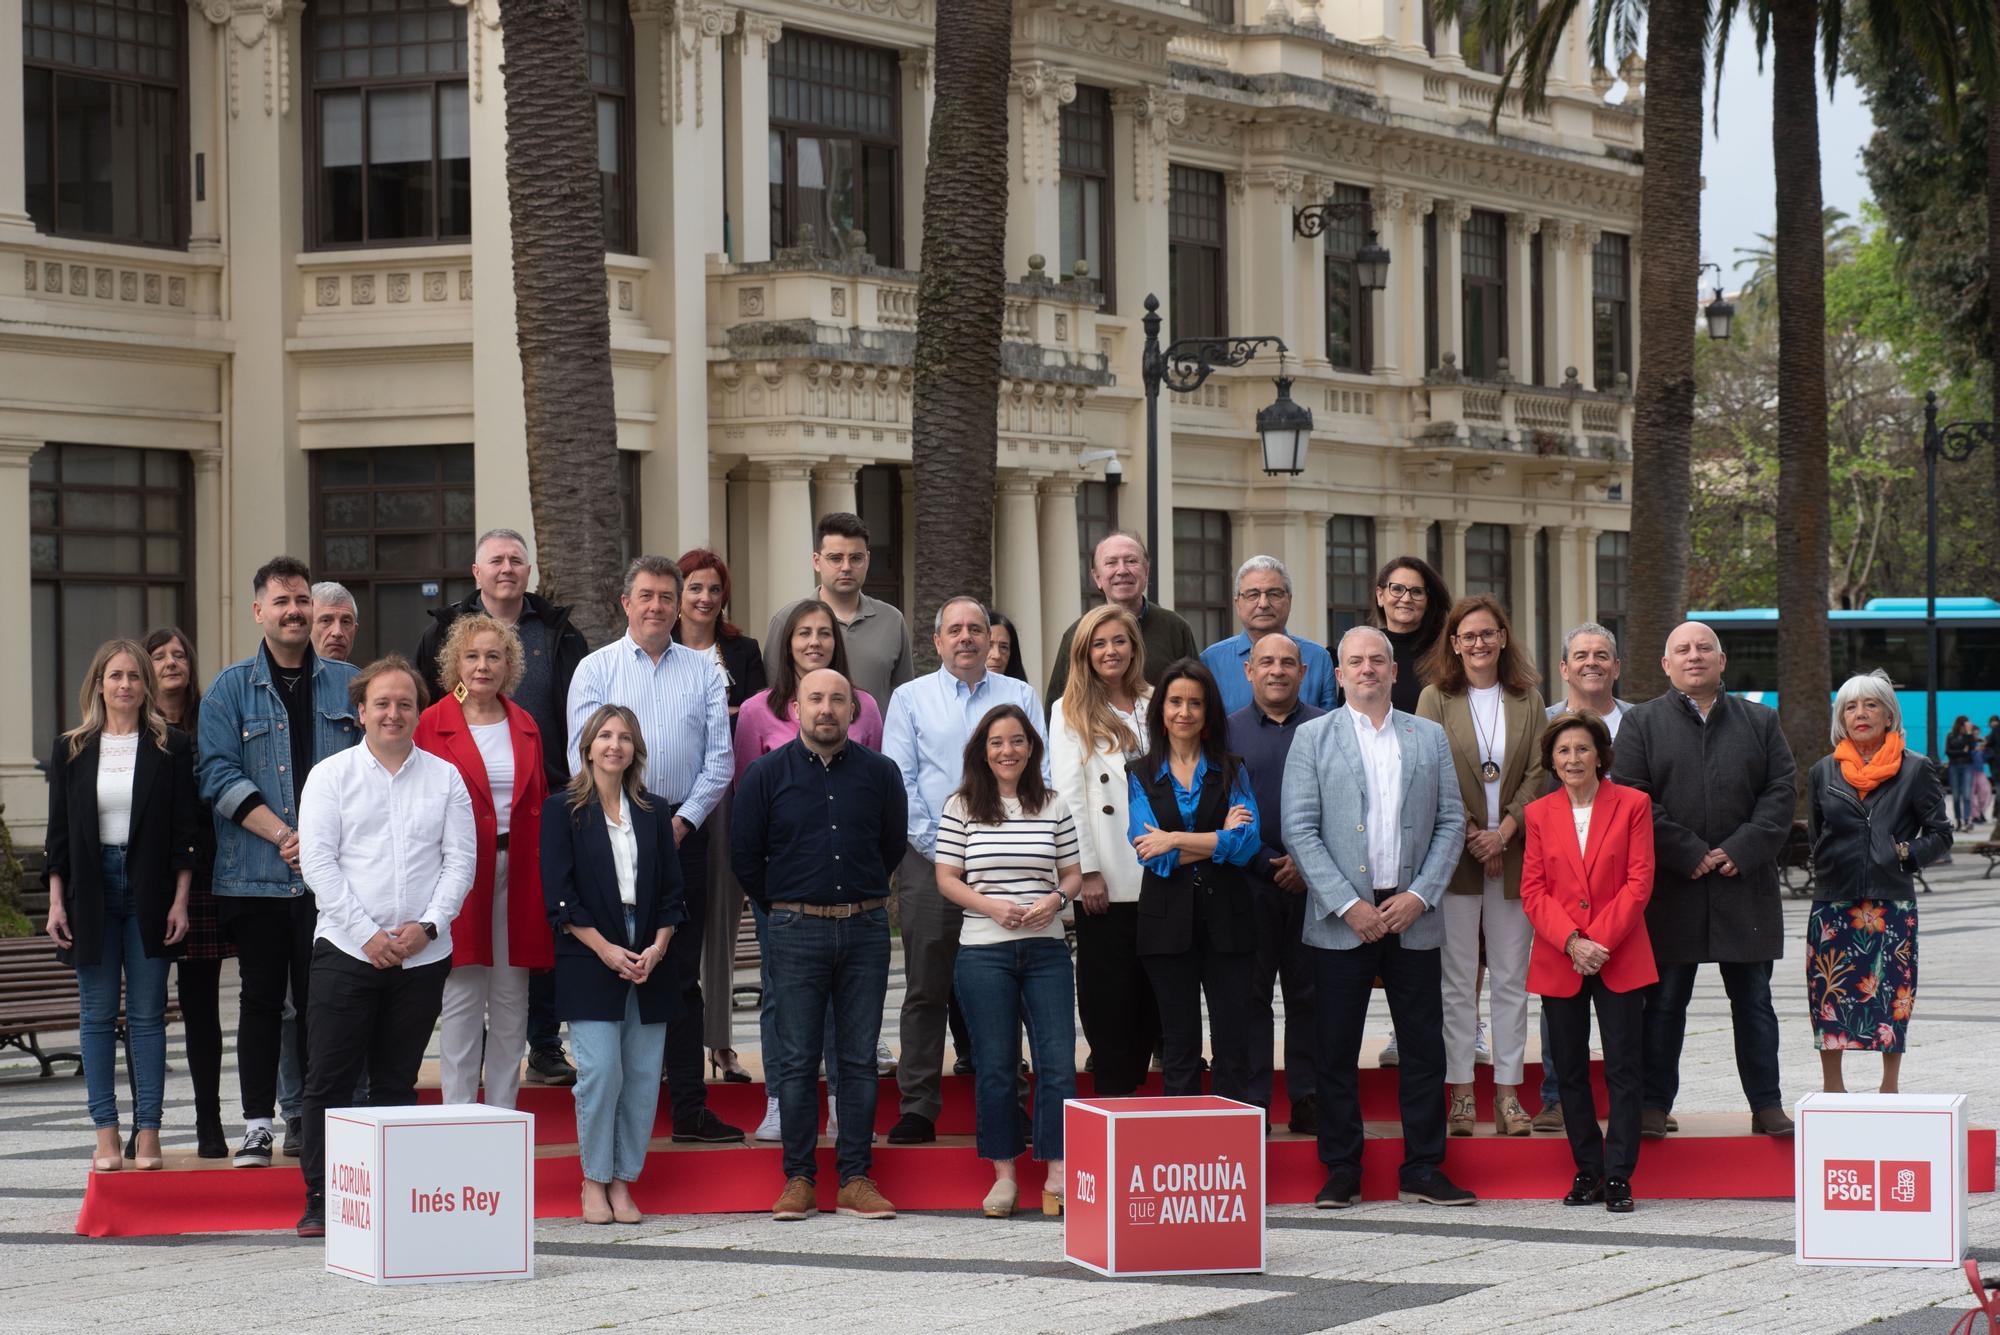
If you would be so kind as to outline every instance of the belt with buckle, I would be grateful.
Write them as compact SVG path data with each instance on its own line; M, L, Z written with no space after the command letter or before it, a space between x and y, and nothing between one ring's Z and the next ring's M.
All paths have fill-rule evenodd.
M859 902L834 905L809 904L795 901L774 901L771 905L771 911L788 911L811 917L827 919L845 919L884 906L888 902L886 896L863 900Z
M501 852L508 851L510 832L501 832L496 835L494 844L496 852Z

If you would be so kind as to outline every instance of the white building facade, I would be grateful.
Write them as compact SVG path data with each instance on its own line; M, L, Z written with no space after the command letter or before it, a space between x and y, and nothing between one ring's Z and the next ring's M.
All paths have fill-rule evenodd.
M1111 526L1146 529L1141 302L1158 294L1169 336L1275 334L1316 429L1304 474L1265 476L1252 426L1278 365L1265 358L1160 403L1158 566L1164 594L1208 640L1233 631L1230 576L1248 554L1276 554L1294 573L1296 631L1322 637L1365 615L1377 563L1404 552L1430 556L1455 590L1496 592L1545 666L1564 626L1622 610L1638 263L1639 99L1608 106L1575 29L1559 55L1548 109L1528 118L1510 97L1493 132L1497 59L1426 23L1421 0L1015 0L1007 199L1007 295L996 496L996 601L1018 624L1033 679L1087 596L1080 553ZM249 576L271 554L290 551L358 595L361 653L414 647L426 606L465 595L474 534L501 525L531 533L505 179L504 32L493 0L0 0L0 89L0 153L0 693L0 795L17 830L38 834L45 802L37 760L74 716L76 683L98 642L175 622L191 632L205 675L254 648ZM859 511L877 548L869 591L906 606L912 584L911 373L936 0L586 0L590 77L597 99L625 533L631 550L717 549L733 570L733 620L758 634L773 608L808 588L812 520L830 509ZM1355 281L1366 220L1298 236L1294 210L1327 199L1364 203L1392 262L1380 293Z

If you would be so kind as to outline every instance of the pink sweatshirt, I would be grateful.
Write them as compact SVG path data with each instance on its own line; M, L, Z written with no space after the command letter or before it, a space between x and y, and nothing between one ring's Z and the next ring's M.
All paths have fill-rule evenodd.
M734 737L735 775L739 782L751 762L797 738L799 730L797 722L788 716L782 720L773 715L769 703L770 692L766 688L744 702L738 712ZM848 734L851 739L873 750L881 750L883 722L879 706L866 691L857 691L860 715Z

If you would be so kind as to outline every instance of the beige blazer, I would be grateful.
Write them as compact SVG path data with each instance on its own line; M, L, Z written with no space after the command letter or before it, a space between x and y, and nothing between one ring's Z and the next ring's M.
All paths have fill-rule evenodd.
M1523 695L1502 692L1502 725L1506 738L1500 785L1502 818L1512 817L1516 831L1504 854L1504 885L1507 898L1519 899L1526 804L1544 794L1545 775L1540 756L1540 740L1547 721L1545 704L1537 689L1530 687ZM1446 694L1435 686L1426 686L1418 700L1417 715L1440 723L1445 729L1464 806L1467 835L1487 828L1485 784L1479 773L1481 750L1468 694ZM1462 852L1447 891L1458 894L1482 894L1485 874L1482 865L1468 848Z

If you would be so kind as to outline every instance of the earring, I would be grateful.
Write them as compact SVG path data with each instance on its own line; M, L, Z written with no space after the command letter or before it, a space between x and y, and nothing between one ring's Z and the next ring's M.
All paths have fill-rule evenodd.
M461 681L452 691L452 695L457 702L462 705L469 693L465 684Z

